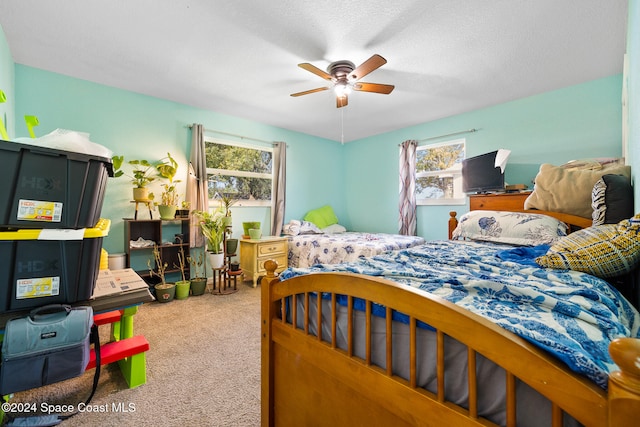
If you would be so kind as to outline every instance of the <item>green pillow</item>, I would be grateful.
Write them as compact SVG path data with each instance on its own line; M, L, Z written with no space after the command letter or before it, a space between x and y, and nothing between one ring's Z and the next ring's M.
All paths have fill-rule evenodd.
M338 224L338 219L333 210L331 206L326 205L322 207L311 211L310 211L305 215L304 220L315 224L318 228L322 229L334 224Z
M546 255L537 258L536 262L543 267L582 271L603 278L607 278L629 273L640 261L640 213L632 218L621 221L617 224L608 224L589 227L575 232L561 239L551 246Z

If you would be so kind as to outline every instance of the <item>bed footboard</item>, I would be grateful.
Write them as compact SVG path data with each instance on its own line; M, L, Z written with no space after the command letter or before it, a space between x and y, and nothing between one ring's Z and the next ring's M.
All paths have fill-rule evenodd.
M556 360L527 342L484 319L436 297L417 295L415 290L382 279L342 273L309 274L281 282L274 275L276 264L269 260L265 264L268 274L262 281L262 358L262 426L295 425L496 425L478 415L479 385L475 367L480 354L506 370L504 382L506 425L517 425L516 384L522 381L551 402L551 426L563 426L563 412L586 426L611 426L634 425L640 417L640 344L638 340L624 339L612 345L612 354L622 371L611 376L609 394L585 378L577 376ZM335 295L348 295L348 319L353 318L353 301L357 298L365 301L366 332L371 332L371 308L374 303L382 304L387 309L386 367L371 362L371 339L367 337L365 357L355 356L353 346L353 326L350 319L346 331L347 349L336 346L335 315L330 322L332 330L324 338L321 327L318 333L311 333L311 315L319 325L322 319L335 313ZM466 405L456 405L445 398L445 340L451 338L466 346L468 399ZM437 389L434 393L417 385L416 372L416 337L419 320L435 328L437 344L433 350L437 361ZM392 369L393 347L391 309L409 316L410 371L407 379L397 376ZM309 300L317 294L331 297L332 313L323 312L321 303L309 311ZM298 314L296 301L301 301L304 311Z

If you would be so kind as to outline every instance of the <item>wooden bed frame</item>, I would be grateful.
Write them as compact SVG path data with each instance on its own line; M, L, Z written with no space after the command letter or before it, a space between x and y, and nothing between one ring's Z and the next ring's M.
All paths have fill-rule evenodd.
M319 425L441 426L446 425L464 426L495 425L479 416L476 369L469 369L468 381L469 409L445 401L444 337L449 336L467 346L468 367L475 367L477 354L481 354L505 369L506 416L508 426L516 426L516 378L526 383L552 402L552 426L561 426L564 411L586 426L620 426L635 425L640 417L640 340L627 338L616 340L610 345L610 354L621 370L610 375L608 393L582 376L576 375L561 362L526 341L485 319L437 297L427 295L384 279L345 273L321 273L300 276L281 282L275 276L276 262L266 261L267 276L262 279L261 358L262 382L261 398L263 426ZM386 352L387 367L376 366L371 361L371 338L366 338L366 358L355 357L352 342L352 298L360 298L366 301L366 331L371 332L371 303L378 303L390 310L396 310L409 316L411 367L409 379L402 379L391 372L392 342L387 338ZM316 292L332 294L332 337L335 337L335 295L348 295L348 349L338 349L335 340L328 342L309 332L309 297ZM436 328L437 346L433 350L437 356L437 391L432 393L416 385L416 326L418 319ZM300 299L304 304L303 329L297 328L284 320L284 298ZM291 304L290 316L297 320L296 304ZM386 336L391 337L392 322L388 319ZM318 322L324 313L318 309Z

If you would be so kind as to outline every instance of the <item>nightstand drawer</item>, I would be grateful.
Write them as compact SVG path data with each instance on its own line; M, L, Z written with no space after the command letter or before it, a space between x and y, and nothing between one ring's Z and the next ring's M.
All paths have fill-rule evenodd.
M258 259L258 274L266 273L266 269L264 268L264 264L267 260L271 260L275 261L278 265L277 272L283 271L287 267L288 259L287 254L279 254L272 257L264 257Z
M258 249L258 256L263 256L276 254L281 253L286 253L287 246L287 242L286 241L282 242L275 242L263 243L259 244Z

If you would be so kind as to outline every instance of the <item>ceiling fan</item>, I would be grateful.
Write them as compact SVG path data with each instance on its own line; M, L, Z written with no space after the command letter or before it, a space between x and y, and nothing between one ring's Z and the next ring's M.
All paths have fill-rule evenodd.
M389 94L395 89L393 85L359 82L360 79L383 65L387 62L382 56L375 54L356 68L352 61L343 60L332 62L327 68L327 73L309 63L304 63L298 64L298 66L327 80L332 82L332 85L290 94L294 97L310 94L326 90L333 89L336 94L337 109L348 105L348 94L352 91L359 91L383 94Z

